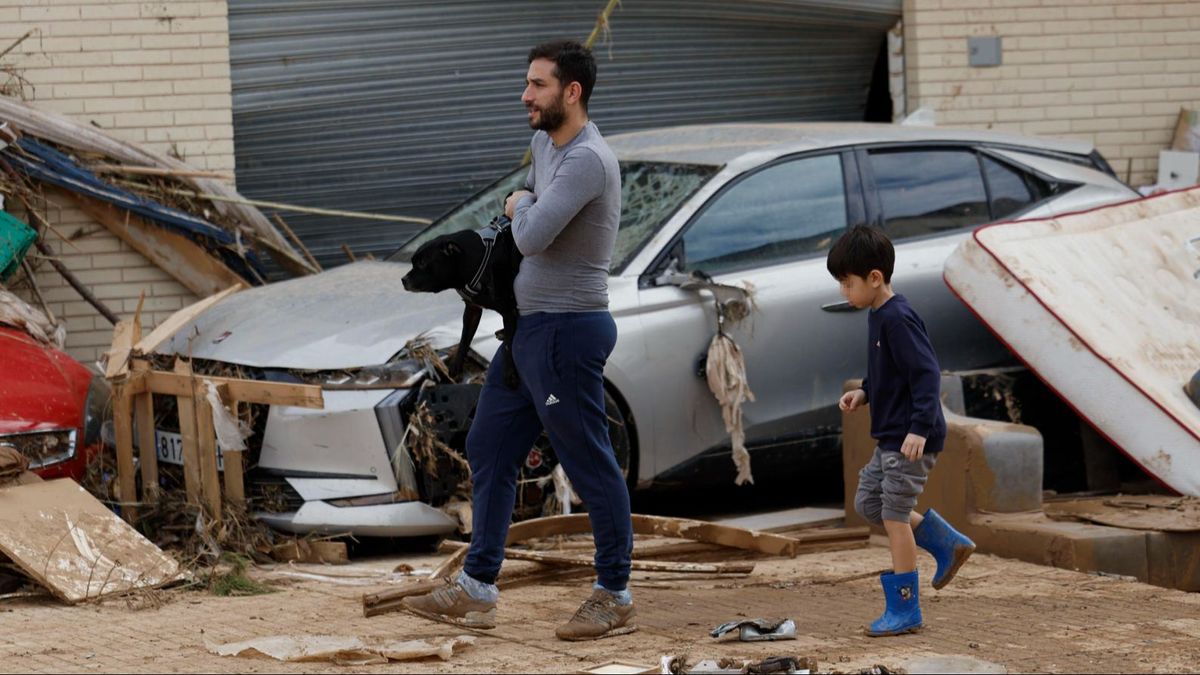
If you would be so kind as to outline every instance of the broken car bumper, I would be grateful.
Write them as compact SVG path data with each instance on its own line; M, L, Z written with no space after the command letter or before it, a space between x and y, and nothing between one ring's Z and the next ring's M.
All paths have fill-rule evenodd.
M255 516L276 529L299 534L339 534L350 532L359 536L386 537L403 537L447 534L454 531L458 525L457 521L441 511L421 502L408 502L365 506L339 507L320 501L308 501L297 511L289 513L256 513Z

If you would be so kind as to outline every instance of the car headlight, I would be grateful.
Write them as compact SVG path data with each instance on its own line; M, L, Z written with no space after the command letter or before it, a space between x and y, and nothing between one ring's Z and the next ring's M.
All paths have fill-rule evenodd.
M412 387L427 374L427 367L424 362L414 359L400 359L383 365L366 367L353 371L346 371L326 377L321 383L322 388L329 390L352 389L400 389Z
M83 426L84 435L83 440L83 446L91 446L100 443L102 439L102 428L104 424L111 416L111 391L107 382L103 377L93 376L90 382L85 407Z

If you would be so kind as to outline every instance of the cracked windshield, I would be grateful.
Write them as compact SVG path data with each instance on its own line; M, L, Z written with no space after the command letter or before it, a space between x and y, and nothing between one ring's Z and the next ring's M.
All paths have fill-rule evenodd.
M614 249L610 272L617 272L623 268L676 209L719 169L714 166L647 162L621 162L622 186L622 208L618 236ZM441 235L466 229L482 229L502 210L504 199L510 192L522 188L529 170L524 166L503 178L456 209L411 240L389 257L389 261L407 261L421 245Z

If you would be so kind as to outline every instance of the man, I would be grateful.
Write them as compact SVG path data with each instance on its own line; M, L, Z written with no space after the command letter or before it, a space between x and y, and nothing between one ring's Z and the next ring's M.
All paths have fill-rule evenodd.
M632 527L627 487L609 440L603 389L603 369L616 341L616 326L608 310L607 279L620 216L620 171L615 157L588 116L587 104L595 82L596 65L592 53L577 42L558 41L537 46L530 52L526 88L522 96L534 136L531 142L532 166L524 189L511 194L505 205L517 247L525 256L514 285L520 315L511 347L521 382L516 391L504 385L502 356L493 358L466 445L473 478L474 533L462 574L432 593L404 600L406 609L430 619L478 628L494 628L498 578L515 498L519 471L539 433L544 429L574 488L588 508L597 550L595 560L598 578L592 593L569 622L555 632L563 640L588 640L633 632L634 604L627 588L632 550Z

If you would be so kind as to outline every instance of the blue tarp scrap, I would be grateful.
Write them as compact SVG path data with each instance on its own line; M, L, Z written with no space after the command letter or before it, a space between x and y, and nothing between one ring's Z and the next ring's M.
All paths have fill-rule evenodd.
M258 284L266 274L260 259L252 249L246 248L244 258L237 252L238 244L234 235L202 218L148 199L103 181L91 172L81 167L70 157L29 137L23 137L0 153L15 167L33 178L125 209L168 230L187 237L209 251L217 254L228 267L251 284Z

